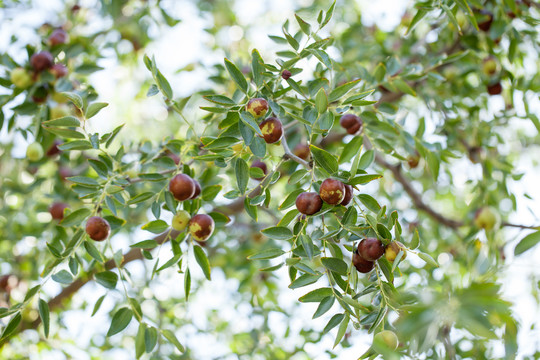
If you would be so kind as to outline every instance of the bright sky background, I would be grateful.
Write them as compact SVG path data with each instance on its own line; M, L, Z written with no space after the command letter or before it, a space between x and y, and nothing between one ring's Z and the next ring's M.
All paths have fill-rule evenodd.
M173 15L183 20L173 29L165 28L159 40L152 44L146 53L155 54L159 68L170 79L176 95L185 96L200 88L208 74L204 69L176 74L176 70L192 62L203 61L207 66L222 61L223 53L208 53L201 44L212 40L203 30L208 21L200 18L190 1L168 1ZM530 295L533 275L538 280L540 273L537 260L540 256L540 246L515 260L511 254L516 243L526 232L508 228L506 232L509 243L506 250L508 257L503 278L505 297L515 304L514 311L521 324L519 339L520 349L519 359L540 349L540 330L530 330L531 325L540 326L540 313L538 305ZM92 76L91 81L103 100L111 104L93 120L94 129L105 133L125 121L125 114L141 113L157 121L165 121L165 109L158 100L153 99L137 104L122 99L132 99L138 90L127 79L133 76L143 78L149 75L141 64L141 72L130 72L111 61L104 61L101 65L107 68ZM263 54L270 54L275 47L266 34L278 34L282 23L293 16L294 2L285 0L261 1L240 0L236 2L236 11L241 26L247 25L252 31L243 35L241 27L232 27L222 34L225 41L233 41L247 35ZM187 308L190 313L201 313L195 320L197 327L204 328L208 309L224 309L221 315L235 324L235 329L247 329L259 320L246 318L247 310L240 308L235 310L227 306L229 297L235 292L237 281L225 278L219 269L213 269L213 282L205 283L196 296L191 299ZM62 9L60 1L37 1L32 9L16 15L13 22L4 20L14 15L0 9L0 51L6 51L12 32L23 41L38 42L32 29ZM90 317L91 308L87 311L67 311L62 314L67 327L63 336L73 340L84 350L90 339L98 340L108 326L108 312L113 306L112 298L122 299L123 293L111 293L96 316ZM531 171L540 154L537 147L523 156L519 168L527 173L519 183L511 185L518 199L519 210L509 221L522 224L539 224L539 219L533 214L540 214L540 203L524 198L521 194L528 193L533 199L540 199L540 173ZM395 0L381 0L377 1L359 0L358 5L362 10L364 22L369 25L375 22L382 29L391 29L399 23L402 13L411 1ZM185 327L176 334L182 343L190 346L196 359L207 359L231 352L227 345L219 342L212 334L200 334L192 327ZM171 294L182 297L183 285L174 271L160 275L159 282L154 282L146 295L150 298L164 299ZM294 334L307 324L322 330L329 317L310 320L317 304L304 304L295 310ZM114 349L104 354L89 354L65 342L54 346L62 346L77 359L89 359L92 355L99 358L120 360L132 358L132 353ZM353 348L338 351L342 360L355 359L369 347L372 337L356 330ZM293 291L287 288L289 283L286 270L280 269L282 290L279 302L286 309L297 303L297 298L307 292L308 288ZM105 292L101 286L90 283L75 296L71 307L75 309L84 302L92 304ZM323 351L332 347L336 328L321 343L305 345L311 359L320 360L330 359ZM129 263L129 269L135 278L143 277L151 264ZM274 313L270 323L280 337L285 332L280 315ZM117 235L114 240L115 248L129 249L128 244L134 242L123 235ZM26 145L21 138L20 145L12 154L16 157L24 157ZM45 290L52 295L60 291L60 286L50 281ZM409 255L409 260L413 266L423 266L421 261ZM203 278L197 267L193 267L193 278ZM61 352L41 357L63 359ZM170 256L165 246L161 251L163 261ZM496 108L503 102L495 97L492 105ZM178 317L182 317L186 307L177 308ZM132 321L129 331L136 332L136 322ZM89 0L80 2L83 7L94 2ZM8 139L6 133L1 132L0 141ZM439 272L445 270L444 258L442 262ZM20 60L24 54L11 54ZM463 186L458 176L456 186ZM134 237L148 237L142 232ZM289 344L294 343L294 337L289 337ZM235 355L223 359L237 359ZM228 296L215 296L215 294L228 294ZM538 110L538 99L530 99L535 101ZM31 359L41 359L36 355Z

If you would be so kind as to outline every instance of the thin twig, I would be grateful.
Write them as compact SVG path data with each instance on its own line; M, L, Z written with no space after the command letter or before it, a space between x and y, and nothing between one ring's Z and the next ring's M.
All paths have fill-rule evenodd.
M288 158L298 163L306 168L306 169L310 170L311 168L310 164L306 161L297 156L292 153L287 143L285 135L284 134L281 140L283 148L287 157Z

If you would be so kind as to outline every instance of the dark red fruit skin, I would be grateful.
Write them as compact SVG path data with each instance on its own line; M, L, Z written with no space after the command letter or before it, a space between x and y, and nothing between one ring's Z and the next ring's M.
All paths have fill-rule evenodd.
M417 156L410 156L407 161L409 167L412 169L417 167L419 163L419 157Z
M201 186L199 182L195 180L193 180L195 185L195 190L194 194L190 197L190 201L191 199L195 199L201 194L202 188L201 190Z
M300 213L307 215L312 215L320 211L322 207L323 202L318 193L314 192L305 192L297 196L296 202L296 207Z
M34 70L38 72L41 72L52 67L54 61L53 57L51 53L47 51L42 51L32 55L30 59L30 63Z
M62 152L58 147L58 145L61 145L62 143L63 142L57 139L56 139L46 152L46 156L51 157L52 157Z
M491 84L490 83L487 87L487 90L490 95L498 95L502 93L502 86L499 82Z
M340 119L340 124L347 132L348 133L352 135L357 133L361 128L363 124L363 121L357 115L353 114L344 114Z
M58 45L67 43L68 39L68 34L62 29L55 29L50 36L49 39L51 46L56 46Z
M88 219L86 225L86 232L92 240L99 241L103 241L109 236L110 232L110 225L106 220L101 217L97 216L93 216Z
M50 206L49 211L51 215L54 220L62 220L64 216L64 209L69 208L68 204L61 202L55 202Z
M50 69L50 71L57 79L60 78L64 77L68 74L68 70L66 66L63 64L54 64Z
M268 110L269 106L267 100L263 98L253 98L248 101L246 108L249 109L251 108L252 111L256 113L256 115L260 117L261 116L265 114Z
M369 273L374 267L374 263L375 262L366 260L363 258L355 251L352 258L353 264L359 273Z
M296 145L294 149L293 150L293 154L304 160L308 160L308 159L310 156L310 148L307 144L303 144L301 143L297 145Z
M339 205L346 206L351 202L353 195L353 188L351 185L345 184L345 196Z
M279 141L283 135L283 129L281 121L274 117L269 117L259 125L264 139L266 143L270 144L275 143Z
M199 239L204 239L204 240L208 239L213 232L215 223L212 217L206 214L197 214L190 219L190 224L194 223L198 223L201 229L197 231L194 235Z
M329 204L334 205L340 204L343 200L345 196L345 185L341 181L333 179L328 178L323 181L320 187L319 195L323 201Z
M263 172L265 176L266 176L268 172L267 169L267 165L263 162L259 160L257 160L253 162L251 166L252 168L255 167L260 168ZM261 180L265 178L263 177L259 177L261 178L253 178L256 180Z
M493 20L493 14L490 12L483 10L479 12L485 17L485 20L480 22L478 22L478 25L479 29L485 32L487 32L490 30Z
M183 174L178 174L169 182L169 190L173 195L176 200L180 201L184 201L190 199L194 195L196 188L195 182L190 176Z
M292 75L292 73L288 70L283 70L281 75L284 80L285 80L289 79Z
M360 256L366 260L371 261L375 261L381 257L384 254L385 248L381 241L376 238L366 238L361 241L358 246L358 252Z

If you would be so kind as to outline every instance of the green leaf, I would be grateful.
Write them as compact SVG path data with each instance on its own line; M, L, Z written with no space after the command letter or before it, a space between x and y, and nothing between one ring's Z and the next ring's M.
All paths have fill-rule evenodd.
M225 58L224 60L227 71L228 71L232 78L238 86L241 91L247 94L248 86L248 84L245 78L241 72L232 62Z
M106 295L102 295L96 302L93 309L91 316L94 316L96 314L100 307Z
M222 105L227 106L235 106L236 102L226 96L222 95L208 95L203 97L205 98L205 99L211 102Z
M165 221L161 220L154 220L142 226L141 229L144 230L151 232L155 234L158 234L163 232L169 228L168 224Z
M60 150L67 151L78 150L82 150L93 149L92 145L89 141L85 140L75 140L73 141L69 141L57 146Z
M412 250L416 249L419 245L420 240L419 238L419 234L417 229L415 229L413 236L413 238L409 246L411 250Z
M82 109L83 107L83 101L81 97L77 94L73 92L61 92L61 96L62 95L71 101L77 108Z
M194 245L194 252L195 258L197 262L202 270L205 276L208 280L211 280L211 269L208 258L202 247L198 246L199 245Z
M414 89L402 79L401 78L397 78L392 81L392 84L402 92L409 95L416 96L416 93Z
M66 116L64 117L58 118L51 120L45 121L41 124L45 127L48 126L53 126L60 127L64 126L69 127L76 127L80 126L80 122L79 119L73 116Z
M323 275L321 274L316 275L308 274L303 274L292 282L289 286L290 289L295 289L312 284L318 281L318 279Z
M344 84L338 87L331 91L328 97L328 101L331 103L338 100L345 95L357 85L357 84L362 80L358 79Z
M152 327L149 327L145 329L144 340L146 353L150 353L154 348L157 342L157 336L158 334L156 328Z
M342 260L338 258L330 257L323 257L322 256L321 261L324 267L341 275L347 275L348 267L346 263Z
M326 13L324 19L320 25L320 28L322 28L329 22L332 17L335 7L336 1L334 1Z
M148 239L150 240L144 240L131 245L129 246L132 248L151 249L155 248L156 247L159 245L156 240L152 239Z
M184 287L186 303L188 301L191 287L191 277L189 268L187 269L186 269L184 277Z
M356 136L344 146L344 148L341 154L339 160L340 165L349 161L356 155L357 155L361 148L363 143L363 138L360 136Z
M22 319L21 313L17 312L10 320L9 322L4 329L2 333L1 339L4 339L10 335L16 330L20 323Z
M320 288L312 291L299 298L299 301L304 303L311 302L320 302L325 298L329 296L333 296L333 292L331 288Z
M329 321L325 327L322 332L322 334L326 334L327 333L335 327L341 323L345 315L346 314L343 313L339 314L335 314Z
M345 315L343 319L340 324L333 347L334 349L341 341L341 340L345 334L345 333L347 329L350 318L348 314Z
M375 199L371 196L367 194L360 194L359 196L358 194L358 199L370 210L375 213L378 213L381 208L381 207Z
M135 338L135 344L136 358L138 359L142 356L145 351L146 347L145 340L145 332L147 325L143 322L141 322L138 329L137 334Z
M427 263L435 267L439 267L438 263L428 254L420 252L418 252L418 256Z
M459 6L467 15L467 16L471 21L476 29L479 30L475 15L471 8L466 0L455 0L455 1Z
M168 81L158 69L155 76L155 78L158 86L167 99L172 100L173 96L173 92L171 87Z
M301 233L300 237L301 243L307 256L310 260L313 258L314 252L314 245L312 241L311 237Z
M212 185L210 186L206 186L202 191L202 199L205 201L211 201L215 199L215 198L219 193L222 189L222 185Z
M240 118L243 123L244 123L255 132L262 137L262 133L258 125L253 116L249 113L245 111L241 111L240 114Z
M107 337L112 336L122 331L128 326L131 321L133 314L132 310L128 308L120 308L114 315L112 319L110 327L107 333Z
M85 208L81 208L72 212L63 218L63 219L59 224L65 227L69 227L80 224L91 214L90 210Z
M275 258L284 254L286 253L282 250L277 248L269 248L271 249L266 249L258 252L247 257L250 260L263 260Z
M237 158L236 162L235 163L235 171L238 188L241 194L245 194L247 187L247 186L249 179L249 168L246 162L246 161L241 158Z
M261 230L261 233L270 238L278 240L287 240L293 237L293 235L292 231L285 227L277 226L273 227L271 227Z
M185 352L185 348L182 345L178 340L175 335L171 330L166 329L162 329L160 330L162 334L162 335L178 349L181 353Z
M405 34L406 35L408 35L420 21L428 13L426 10L420 9L416 12L416 13L409 25Z
M262 84L263 80L263 73L265 70L263 65L264 63L259 53L256 49L253 49L252 54L252 61L251 65L252 69L253 79L256 85L259 86Z
M296 14L295 13L295 17L303 33L307 35L310 35L310 24L305 21Z
M71 274L67 271L65 270L61 270L55 274L52 275L52 279L57 282L63 284L70 284L73 282L73 278Z
M327 110L328 106L328 99L326 93L322 87L321 87L317 93L315 97L315 105L318 113L321 114L325 112Z
M47 131L51 133L59 136L63 138L84 139L87 137L82 133L76 130L68 129L60 127L44 127L46 126L42 127Z
M108 106L108 103L100 102L96 102L89 105L86 111L85 116L88 119L92 118L94 116L99 113L100 110Z
M73 177L69 177L66 179L74 183L86 186L94 187L99 186L99 183L93 178L85 176L71 176Z
M339 164L336 158L328 152L313 145L310 145L310 149L313 157L316 163L325 170L331 175L337 172L339 168Z
M519 255L530 249L540 242L540 231L537 231L530 234L529 234L522 239L520 241L517 245L514 250L514 255Z
M118 279L118 275L115 273L111 271L102 271L104 272L99 272L94 275L97 283L109 289L115 289Z
M368 150L362 155L358 164L358 168L364 170L370 166L373 162L375 158L375 154L374 150Z
M40 316L41 319L44 327L44 334L47 339L49 335L50 322L50 318L49 307L48 303L44 300L43 299L39 299L38 308Z
M322 300L313 316L313 319L317 318L323 315L324 314L331 308L335 301L335 297L332 295L322 299Z

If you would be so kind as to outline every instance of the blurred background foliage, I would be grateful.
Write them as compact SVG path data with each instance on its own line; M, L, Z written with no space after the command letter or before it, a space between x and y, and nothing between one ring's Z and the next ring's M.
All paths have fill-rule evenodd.
M2 302L2 355L9 359L91 358L254 359L313 359L375 357L379 352L386 358L516 358L538 358L540 351L537 328L539 273L532 265L538 253L538 218L535 192L538 181L539 100L538 51L539 6L528 0L457 0L370 4L351 0L338 0L328 25L316 33L319 11L329 15L329 1L262 2L209 0L205 1L119 1L53 2L50 6L28 1L1 1L0 144L0 258ZM286 136L290 148L308 141L336 156L347 171L358 149L348 156L353 139L338 126L339 114L350 107L341 98L329 104L334 114L328 127L303 123L294 116L307 118L321 88L327 95L340 86L359 79L353 94L371 93L350 102L364 122L364 173L384 176L359 187L376 201L365 207L412 251L388 273L377 270L366 276L355 272L350 263L352 242L360 237L339 228L344 211L312 222L307 233L315 242L336 228L327 244L332 256L346 260L356 292L336 301L325 315L311 319L322 298L305 304L297 298L328 283L327 277L294 290L287 287L303 272L290 265L259 271L279 264L278 259L248 260L249 256L270 249L290 250L289 243L260 234L260 230L277 225L286 213L278 205L306 182L289 183L292 174L298 177L301 166L291 161L284 163L282 146L266 146L265 163L282 175L271 187L268 206L260 206L256 222L236 199L237 175L232 158L254 159L246 146L219 149L220 158L191 159L201 155L201 143L229 135L242 139L229 116L236 107L208 101L215 95L226 95L235 105L246 103L223 59L228 58L249 81L256 82L252 66L253 48L264 58L266 83L256 95L279 99L272 109L288 125ZM159 234L156 218L171 222L166 184L179 156L184 171L193 173L206 191L201 202L184 206L190 211L202 205L206 212L216 211L216 232L207 243L187 245L183 235L150 251L131 246L156 236L140 228L150 223ZM49 266L77 235L75 228L85 217L59 227L47 212L53 201L66 202L72 210L91 208L99 198L113 230L112 242L92 248L88 240L55 268ZM110 103L85 125L83 137L91 146L73 142L59 154L30 161L24 154L29 143L38 142L46 152L63 134L43 130L43 122L67 115L82 117L84 113L59 93L76 92L86 103ZM30 71L29 56L45 49L69 70L65 78L44 72L27 86L17 87L10 76L17 67ZM133 321L120 335L105 336L120 308L144 314L143 327ZM392 328L399 340L398 350L372 349L373 332ZM121 188L124 199L113 189L65 180L73 175L99 179L103 168L95 162L110 164L106 184ZM212 268L212 281L207 281L192 251L202 246ZM484 229L474 218L481 208L494 212L495 224ZM44 337L39 297L50 307L50 336ZM327 273L317 253L308 256L300 254L317 274ZM52 45L49 36L60 27L70 36L66 44ZM394 7L374 22L368 7ZM320 47L306 55L299 51L311 42L321 41ZM280 80L281 69L290 69L294 83ZM295 14L312 25L307 36ZM120 263L124 253L125 267L107 272ZM390 215L395 209L400 218L397 224ZM533 312L528 319L516 307ZM185 287L188 267L192 286ZM358 216L357 227L369 225ZM97 138L104 147L92 150ZM296 228L293 212L288 221ZM259 184L250 179L249 190Z

